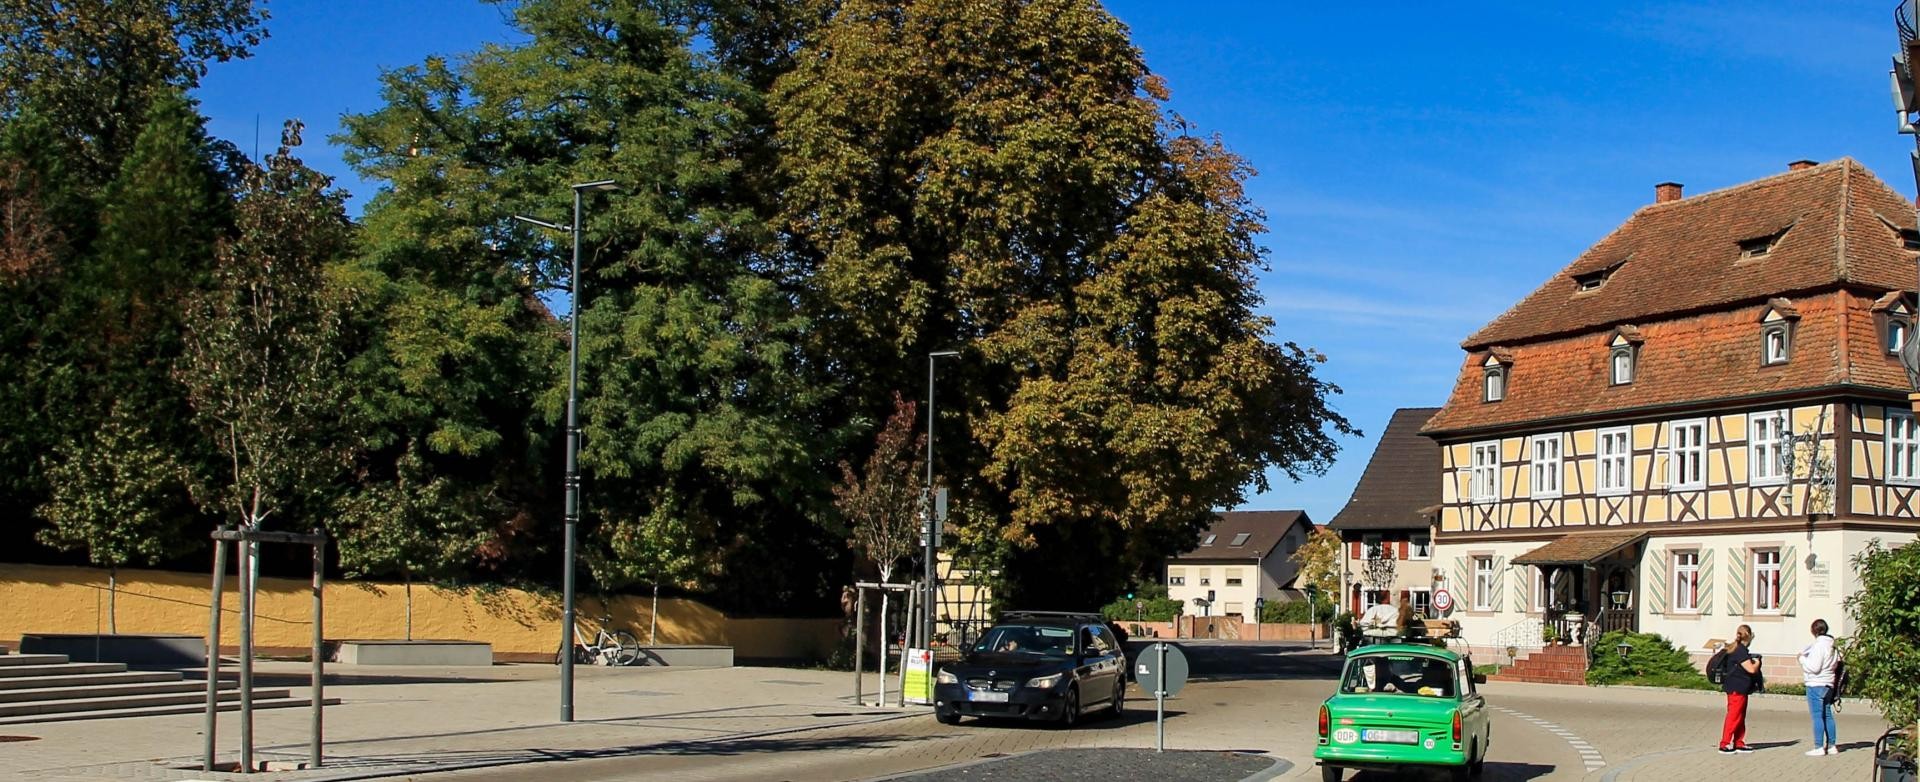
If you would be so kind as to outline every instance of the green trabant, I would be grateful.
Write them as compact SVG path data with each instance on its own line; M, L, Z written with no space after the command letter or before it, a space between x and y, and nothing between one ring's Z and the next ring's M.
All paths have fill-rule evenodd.
M1348 654L1337 692L1321 704L1318 720L1318 742L1314 755L1321 765L1323 781L1338 782L1346 769L1402 770L1412 766L1449 770L1454 780L1464 780L1481 772L1490 746L1490 714L1475 685L1484 679L1473 674L1471 659L1435 645L1393 643L1365 646Z

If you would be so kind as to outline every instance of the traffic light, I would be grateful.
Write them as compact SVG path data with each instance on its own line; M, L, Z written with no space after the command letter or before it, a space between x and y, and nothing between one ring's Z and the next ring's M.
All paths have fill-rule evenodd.
M1135 599L1135 592L1129 591L1126 595L1126 600L1131 600Z

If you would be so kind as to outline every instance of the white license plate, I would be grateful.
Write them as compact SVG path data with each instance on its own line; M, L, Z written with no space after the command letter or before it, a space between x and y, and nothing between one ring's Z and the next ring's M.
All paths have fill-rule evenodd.
M1371 743L1416 744L1419 740L1418 731L1369 729L1362 731L1362 740Z
M969 691L969 700L980 702L992 702L1003 703L1008 701L1008 693L998 692L991 692Z

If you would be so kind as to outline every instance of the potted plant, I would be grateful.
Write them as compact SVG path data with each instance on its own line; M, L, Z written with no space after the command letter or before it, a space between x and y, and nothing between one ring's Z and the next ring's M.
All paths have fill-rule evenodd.
M1542 624L1541 629L1541 636L1544 643L1551 645L1557 645L1563 641L1559 636L1558 628L1552 624Z

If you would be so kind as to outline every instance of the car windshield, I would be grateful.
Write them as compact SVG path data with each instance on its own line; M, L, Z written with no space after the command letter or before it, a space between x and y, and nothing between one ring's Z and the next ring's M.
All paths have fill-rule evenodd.
M1375 654L1355 657L1348 661L1340 692L1349 694L1368 693L1418 695L1432 697L1452 697L1458 694L1452 664L1440 659L1417 655L1395 654Z
M1006 653L1055 657L1065 657L1073 654L1073 629L1069 627L1018 625L1001 625L991 628L973 647L974 652Z

